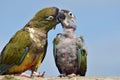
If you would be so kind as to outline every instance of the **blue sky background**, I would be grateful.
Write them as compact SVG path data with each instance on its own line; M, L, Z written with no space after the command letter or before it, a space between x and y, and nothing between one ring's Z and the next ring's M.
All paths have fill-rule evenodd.
M69 10L76 16L77 20L77 28L76 33L79 35L83 35L86 43L86 45L88 48L88 65L87 76L120 76L120 0L0 0L0 52L9 40L15 33L17 31L23 27L35 14L37 12L41 9L47 7L51 6L55 6L61 9L67 9ZM62 30L61 25L57 25L57 26L56 30L52 30L50 31L48 36L49 44L46 57L45 58L42 65L41 66L38 70L38 72L41 72L46 71L46 76L55 76L59 75L59 73L55 65L53 57L52 47L52 41L56 34L63 31Z

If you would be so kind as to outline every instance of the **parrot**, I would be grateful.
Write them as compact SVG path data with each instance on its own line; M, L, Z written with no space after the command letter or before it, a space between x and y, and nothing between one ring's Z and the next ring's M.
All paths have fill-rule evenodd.
M84 42L83 36L80 35L80 36L75 33L76 29L76 18L71 11L63 9L61 10L61 14L64 14L65 16L64 20L59 20L62 22L60 22L62 26L63 30L63 32L62 33L58 33L56 37L54 38L53 43L53 54L56 66L57 67L59 72L60 72L60 75L58 76L62 77L69 76L67 77L78 76L76 75L81 76L85 76L87 69L87 49L85 45L85 40Z
M17 31L5 46L1 52L0 57L0 75L13 74L21 74L28 70L32 71L30 76L33 76L34 72L37 72L37 70L40 66L43 61L44 58L46 54L48 42L47 35L50 30L56 27L56 26L59 22L59 20L58 19L61 14L60 15L59 13L59 9L56 7L46 7L48 8L44 8L36 13L34 17L21 29ZM58 13L59 15L58 17Z

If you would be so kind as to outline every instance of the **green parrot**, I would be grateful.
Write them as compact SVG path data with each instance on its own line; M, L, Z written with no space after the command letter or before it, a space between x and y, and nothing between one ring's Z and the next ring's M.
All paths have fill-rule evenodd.
M53 53L56 65L62 77L65 76L70 76L71 74L71 77L76 75L85 76L87 69L87 49L86 49L84 40L82 36L77 36L79 35L75 34L76 26L76 19L75 17L70 11L66 10L61 10L61 14L64 14L65 16L64 20L61 20L61 23L63 28L63 32L58 34L54 40L53 43Z
M38 68L41 64L46 54L47 46L48 43L47 38L48 31L55 27L59 22L58 23L58 18L60 15L58 17L59 11L59 9L55 7L47 7L49 8L45 8L36 13L34 17L20 30L13 36L4 48L1 53L0 58L0 75L7 74L20 74L25 71L27 70L31 70L32 72L31 76L33 73L37 71Z

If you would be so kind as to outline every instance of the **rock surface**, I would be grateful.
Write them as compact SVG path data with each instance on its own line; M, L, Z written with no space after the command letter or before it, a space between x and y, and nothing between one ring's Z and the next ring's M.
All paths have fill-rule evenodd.
M27 78L18 76L10 75L3 75L5 76L0 76L0 80L120 80L120 79L119 75L117 78L117 76L111 77L113 76L108 76L102 77L103 76L99 77L101 76L95 77L91 76L81 77L75 77L71 78L67 77L62 78L58 77L47 77L41 78L41 77Z

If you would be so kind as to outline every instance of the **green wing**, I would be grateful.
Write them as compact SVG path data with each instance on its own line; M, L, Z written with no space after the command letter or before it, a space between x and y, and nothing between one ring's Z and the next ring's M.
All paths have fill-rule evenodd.
M30 38L29 33L23 30L21 30L17 32L10 40L7 45L6 45L1 53L0 58L0 74L4 74L4 73L6 70L14 65L20 65L23 61L28 51L30 44Z
M79 71L81 76L85 76L87 69L87 51L81 47L84 47L80 45L82 44L77 44L78 48L78 66L80 70L81 71ZM80 35L80 38L82 42L83 44L84 42L84 41L82 37Z
M62 34L59 34L61 33L57 34L56 38L54 38L53 43L53 54L55 61L56 59L56 50L57 52L56 46L59 42L59 36Z

